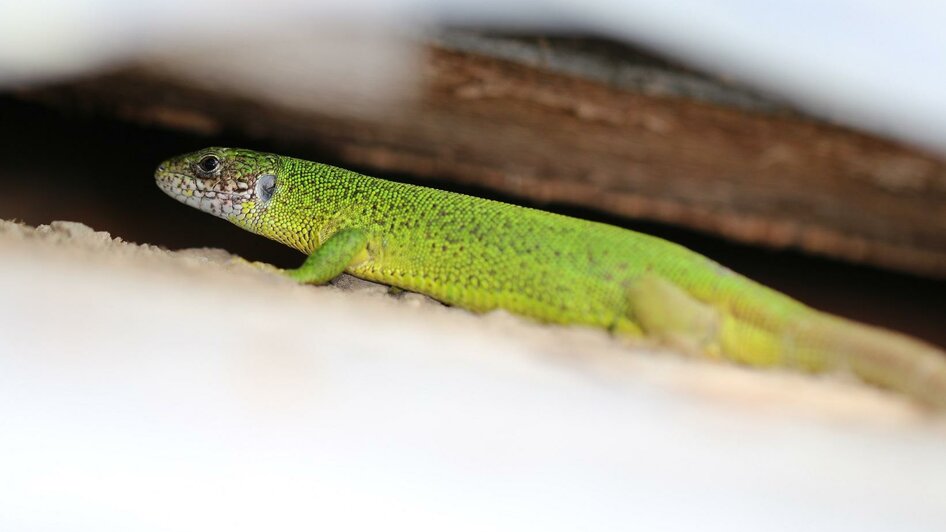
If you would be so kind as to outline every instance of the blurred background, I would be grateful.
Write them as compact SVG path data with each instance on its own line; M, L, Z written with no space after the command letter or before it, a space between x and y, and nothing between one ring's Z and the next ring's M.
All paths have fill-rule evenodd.
M0 3L0 218L36 225L56 220L78 221L126 240L171 248L218 247L251 259L294 267L303 257L168 199L153 185L152 170L164 158L210 145L241 146L330 163L382 177L474 194L619 225L674 240L818 308L908 333L946 347L946 32L946 4L923 0L800 0L776 3L733 0L456 1L350 0L346 2L174 0L49 0Z

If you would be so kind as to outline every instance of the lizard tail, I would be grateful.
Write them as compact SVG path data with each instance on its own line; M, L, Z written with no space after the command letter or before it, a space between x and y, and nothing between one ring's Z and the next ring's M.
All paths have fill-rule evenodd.
M946 352L907 336L862 324L815 310L785 295L737 275L718 276L708 269L701 278L695 275L683 276L676 283L655 275L644 275L631 286L629 292L630 318L646 334L681 350L759 367L785 367L815 373L830 371L848 371L868 383L903 393L937 409L946 410Z
M827 354L833 353L842 369L847 369L865 381L914 396L923 402L940 409L946 409L946 353L930 345L906 336L823 314L816 314L808 326L803 322L798 325L808 330L799 331L801 344L807 343Z
M934 408L946 410L946 353L933 346L907 336L855 322L807 308L796 319L781 320L780 327L767 330L753 323L751 319L732 317L724 318L722 334L722 354L728 358L756 365L781 365L812 372L835 371L848 371L868 383L906 394ZM763 357L768 351L772 354L770 360Z

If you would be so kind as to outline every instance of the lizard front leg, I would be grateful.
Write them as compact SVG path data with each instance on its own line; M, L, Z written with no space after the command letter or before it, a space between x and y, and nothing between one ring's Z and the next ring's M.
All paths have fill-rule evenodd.
M320 246L312 252L300 267L283 271L286 275L299 282L309 284L325 284L344 272L346 268L358 259L360 255L366 252L368 236L362 230L354 229L344 229L331 236Z

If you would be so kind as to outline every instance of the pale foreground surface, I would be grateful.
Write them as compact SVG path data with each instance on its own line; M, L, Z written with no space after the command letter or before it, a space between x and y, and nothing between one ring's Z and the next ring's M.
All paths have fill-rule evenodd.
M539 326L501 313L480 317L408 294L393 297L374 285L343 282L334 287L306 287L231 261L226 253L210 250L174 252L123 243L78 224L57 223L39 230L0 221L0 530L162 531L179 530L385 530L404 525L414 530L946 530L946 427L902 399L834 377L816 378L716 365L617 342L596 331Z

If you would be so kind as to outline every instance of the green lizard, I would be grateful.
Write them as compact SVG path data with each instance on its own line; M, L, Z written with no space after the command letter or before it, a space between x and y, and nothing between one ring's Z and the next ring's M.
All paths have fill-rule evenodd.
M920 341L823 313L739 275L709 259L674 243L617 227L450 192L382 180L324 164L242 149L210 148L162 162L155 175L159 187L174 198L258 234L286 244L308 255L301 267L284 272L301 283L325 284L343 272L365 279L428 295L442 302L478 312L500 308L544 322L585 325L607 329L618 335L645 337L684 351L756 366L780 366L815 372L846 369L868 382L909 394L927 404L946 409L946 353Z

